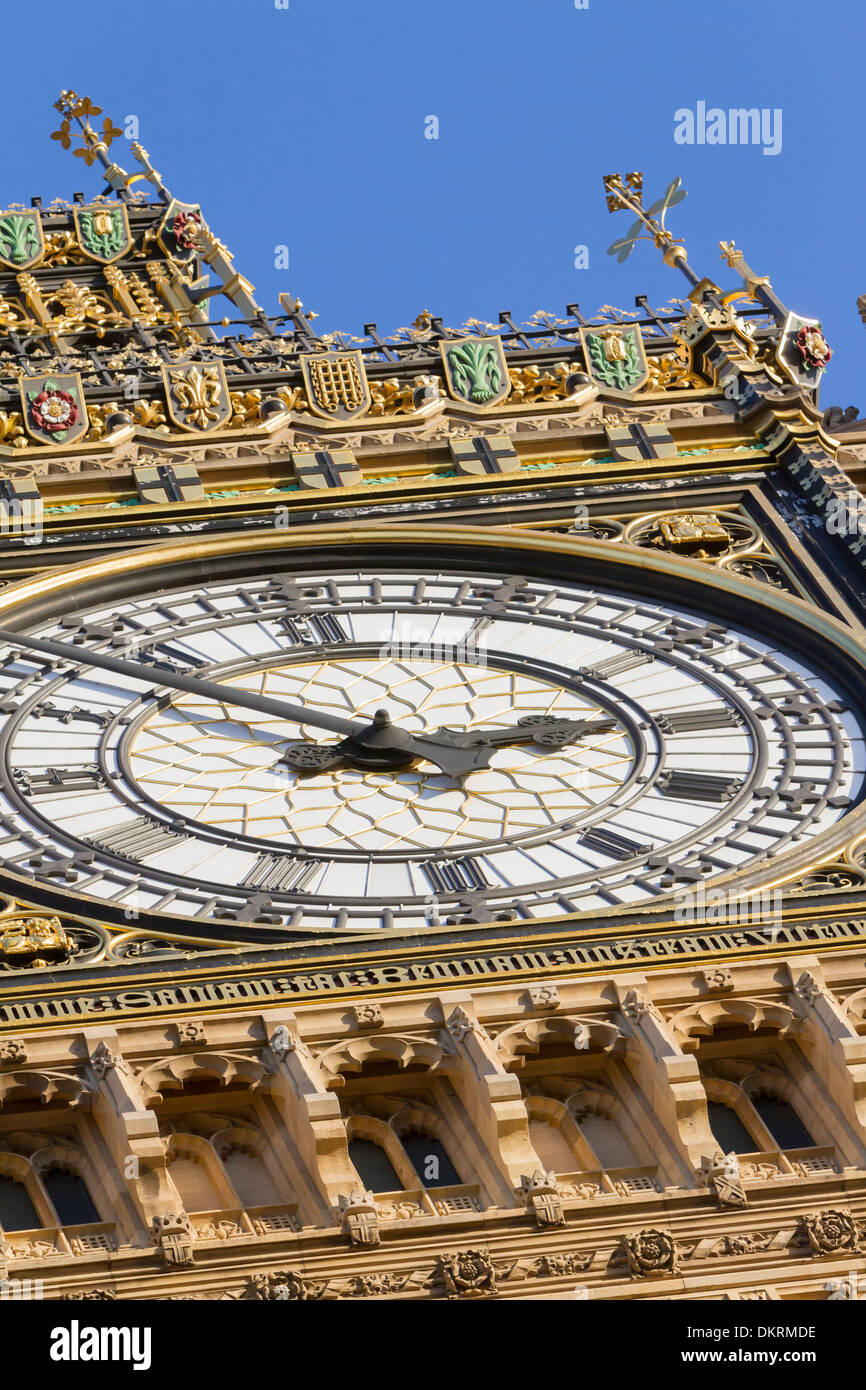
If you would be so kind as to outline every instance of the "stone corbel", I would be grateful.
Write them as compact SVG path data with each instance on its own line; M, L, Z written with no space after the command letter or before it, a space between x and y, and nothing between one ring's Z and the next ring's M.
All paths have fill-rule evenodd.
M151 1230L155 1219L180 1208L180 1203L168 1176L165 1144L159 1134L157 1117L146 1105L143 1092L129 1065L120 1052L117 1031L109 1027L82 1030L91 1067L98 1084L92 1112L146 1230Z
M460 1059L463 1082L462 1095L477 1131L512 1189L519 1189L524 1174L534 1172L538 1166L538 1158L530 1143L528 1115L518 1078L504 1070L493 1043L478 1020L471 994L460 992L439 995L445 1026Z
M636 1072L640 1088L664 1126L679 1155L692 1169L700 1165L705 1155L716 1152L718 1145L710 1129L704 1089L701 1083L696 1059L684 1053L659 1012L651 1002L645 977L639 975L623 976L614 982L621 1012L629 1027L634 1045L628 1049L627 1060Z
M801 1041L811 1043L810 1052L814 1067L830 1094L845 1114L857 1122L861 1143L866 1137L866 1038L859 1036L837 1000L827 987L818 957L800 957L788 967L795 996L806 1022L806 1035Z
M261 1015L271 1057L274 1080L272 1094L287 1127L297 1143L305 1162L329 1208L338 1207L340 1196L357 1188L358 1178L349 1158L347 1134L337 1097L326 1089L325 1078L307 1046L299 1036L294 1012L285 1009L269 1011Z

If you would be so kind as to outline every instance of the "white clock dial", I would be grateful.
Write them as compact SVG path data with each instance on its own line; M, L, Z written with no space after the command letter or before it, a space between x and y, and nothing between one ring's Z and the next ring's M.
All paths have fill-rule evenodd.
M238 572L238 578L143 594L30 629L35 635L77 643L77 660L54 663L7 651L0 672L6 786L1 798L0 868L127 914L332 930L551 915L657 901L665 893L781 854L832 825L861 794L865 740L859 717L830 679L785 647L660 600L644 601L578 583L437 567L428 556L423 574L388 568L266 576ZM339 739L314 723L254 712L232 700L232 692L253 692L367 723L382 708L403 731L430 734L443 727L505 740L485 768L452 777L424 759L394 770L371 771L350 763L302 773L281 760L291 744L333 747ZM588 722L590 731L556 746L507 740L523 718ZM174 670L220 682L223 699L160 690L160 673ZM146 663L150 677L107 674L88 664L88 650Z

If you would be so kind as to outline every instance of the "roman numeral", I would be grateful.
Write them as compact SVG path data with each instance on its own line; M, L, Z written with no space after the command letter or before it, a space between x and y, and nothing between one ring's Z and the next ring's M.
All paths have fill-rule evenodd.
M721 775L672 770L663 773L659 779L658 788L663 795L678 799L714 802L730 801L742 784L738 778Z
M586 674L594 678L605 679L617 676L654 660L654 654L649 652L630 651L611 656L591 668L587 668Z
M474 890L489 886L489 882L480 864L475 859L467 858L439 861L431 861L421 864L421 869L435 893L444 894Z
M106 727L110 722L112 716L102 712L78 706L64 708L56 705L52 702L46 701L34 706L30 713L33 718L50 718L66 725L76 721L93 723L102 728Z
M96 836L88 837L90 842L122 856L140 859L189 840L189 835L173 831L161 822L146 816L141 816L101 832Z
M629 858L643 850L649 850L651 846L638 843L609 829L601 827L595 827L582 835L580 839L581 844L595 851L615 860L623 860Z
M48 768L43 772L35 773L17 768L13 770L13 776L18 787L26 794L35 798L60 792L89 791L104 785L102 774L97 764L88 764L78 768L68 769Z
M262 854L241 881L240 886L269 891L302 891L309 883L319 868L318 862L300 860L288 855Z
M733 711L727 708L688 710L660 714L655 716L660 727L664 733L670 735L728 727L738 726L741 722L740 717Z
M206 666L207 662L180 649L167 642L156 642L149 651L143 651L134 658L147 665L153 667L157 670L162 669L173 671L187 672L201 669ZM156 651L168 660L162 660L155 655Z
M349 642L349 635L335 615L326 614L312 614L306 617L283 618L283 626L287 634L296 645L313 646Z

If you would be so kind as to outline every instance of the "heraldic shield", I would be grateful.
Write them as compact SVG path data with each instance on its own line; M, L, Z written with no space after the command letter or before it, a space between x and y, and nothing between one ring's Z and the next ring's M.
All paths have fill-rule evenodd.
M622 325L598 330L581 328L580 333L585 356L586 369L601 393L616 396L632 395L647 384L649 370L641 333L637 325Z
M449 393L453 398L479 407L492 408L505 400L512 388L502 343L498 336L487 337L469 337L441 342L440 347Z
M801 388L815 389L833 354L823 334L820 321L790 312L787 317L782 336L776 350L776 359L791 379Z
M157 240L162 250L176 261L187 262L193 259L196 253L196 234L206 227L199 205L186 204L172 198L160 223L157 234Z
M73 217L78 242L81 249L90 259L102 264L108 264L120 258L131 248L131 236L126 208L122 203L106 202L81 207L73 206Z
M323 418L343 422L358 418L367 412L372 402L362 355L359 351L304 354L300 358L310 409Z
M38 264L44 255L45 246L40 216L38 210L11 210L0 213L0 265L20 271L26 270Z
M188 362L162 368L169 417L177 426L190 431L205 432L220 428L229 420L232 408L223 363L218 362Z
M23 422L28 434L40 444L70 444L81 438L89 428L89 420L79 373L52 373L35 376L23 376L19 380Z

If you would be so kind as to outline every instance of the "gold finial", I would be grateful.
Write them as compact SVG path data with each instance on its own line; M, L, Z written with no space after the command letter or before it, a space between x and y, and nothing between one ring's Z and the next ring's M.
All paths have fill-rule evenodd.
M122 130L114 125L110 117L103 119L101 132L97 133L91 125L90 117L102 115L102 108L94 105L88 97L80 98L73 90L63 90L54 108L60 111L64 118L61 122L58 130L52 132L51 138L60 142L62 149L70 149L73 140L80 139L83 145L73 151L75 155L83 158L89 167L105 153L114 139L122 135ZM79 124L79 132L72 129L73 119Z

